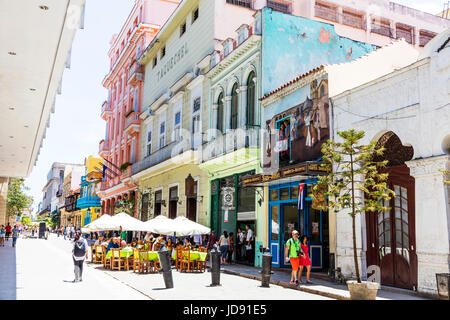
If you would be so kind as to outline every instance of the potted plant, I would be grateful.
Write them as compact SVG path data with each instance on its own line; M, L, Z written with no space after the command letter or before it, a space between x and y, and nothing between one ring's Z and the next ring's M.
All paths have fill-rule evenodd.
M329 197L327 203L319 205L321 210L333 209L336 213L342 210L348 210L348 214L351 216L352 226L353 254L356 279L347 281L351 299L358 300L374 300L380 285L374 282L361 281L357 255L355 218L357 214L382 212L390 209L383 206L384 200L389 201L391 197L395 197L395 193L387 187L386 181L388 177L388 173L380 173L378 169L386 166L387 161L377 162L372 161L375 155L382 155L384 148L376 148L376 141L366 145L358 144L364 136L365 132L352 129L347 131L337 132L344 142L328 141L322 145L323 162L322 166L331 166L332 169L329 174L319 177L318 184L312 188L316 191L325 189L325 195ZM316 195L312 194L313 200Z
M130 165L133 165L129 162L124 162L120 167L120 169L122 172L126 170Z

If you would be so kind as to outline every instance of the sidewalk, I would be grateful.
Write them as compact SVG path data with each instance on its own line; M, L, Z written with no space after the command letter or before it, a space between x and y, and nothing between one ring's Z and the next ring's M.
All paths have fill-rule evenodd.
M314 284L301 284L297 286L289 284L290 278L290 274L289 270L285 271L273 270L270 280L271 284L302 291L327 297L342 300L350 300L350 295L347 287L348 286L317 278L311 272L311 280ZM428 300L425 298L421 297L410 291L393 288L382 288L378 289L377 300ZM236 264L228 265L221 265L222 272L247 278L261 281L261 268L254 267ZM306 281L306 274L304 269L303 281ZM406 293L401 293L402 290ZM323 276L318 277L323 278Z
M0 272L0 300L12 300L16 299L16 285L17 287L16 278L16 248L12 246L12 240L10 237L5 243L5 247L0 247L0 259L1 263Z

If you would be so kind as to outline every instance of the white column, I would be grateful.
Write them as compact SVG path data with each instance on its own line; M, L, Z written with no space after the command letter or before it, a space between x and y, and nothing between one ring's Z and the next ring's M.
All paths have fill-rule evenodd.
M240 89L240 97L239 101L240 105L239 115L240 121L238 127L240 127L244 128L246 124L247 116L247 86L241 86Z
M226 122L224 127L226 132L231 129L231 101L232 97L230 96L226 96L225 99L225 113L224 117Z
M212 109L211 116L212 116L211 123L211 129L216 130L218 130L217 129L218 122L217 124L218 117L218 105L219 104L215 103L212 105ZM213 138L212 137L216 138L217 134L213 132L209 138Z
M444 183L444 174L438 170L450 168L450 156L445 155L429 158L409 161L405 163L410 169L410 175L414 177L415 183L415 199L416 251L418 262L418 291L428 293L437 293L436 282L436 273L449 273L449 267L448 260L450 249L449 243L450 217L450 185Z

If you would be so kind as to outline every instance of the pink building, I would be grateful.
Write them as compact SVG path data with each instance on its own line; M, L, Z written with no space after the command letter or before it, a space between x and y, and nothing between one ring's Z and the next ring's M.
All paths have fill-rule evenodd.
M99 143L99 154L105 161L107 168L98 194L102 200L102 212L112 214L115 202L122 199L135 199L137 186L131 181L131 165L125 169L127 163L133 164L139 157L140 120L138 116L142 110L141 104L144 75L144 68L137 63L138 58L153 39L156 34L179 4L180 0L136 0L133 8L119 34L114 34L110 42L111 47L108 53L110 61L110 70L101 84L108 89L108 98L103 104L101 110L101 116L106 122L106 130L105 139Z

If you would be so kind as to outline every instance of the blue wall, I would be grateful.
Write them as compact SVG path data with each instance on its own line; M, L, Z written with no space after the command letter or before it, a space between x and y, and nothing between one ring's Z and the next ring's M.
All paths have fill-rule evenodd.
M335 33L333 25L317 21L278 12L266 7L263 11L263 36L262 47L264 75L263 84L263 91L264 95L278 88L284 84L320 65L347 62L355 59L376 49L374 45L367 44L339 36Z

